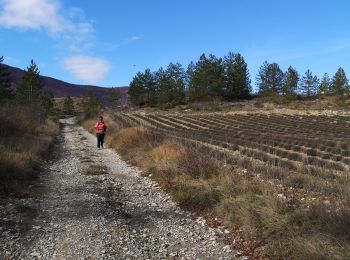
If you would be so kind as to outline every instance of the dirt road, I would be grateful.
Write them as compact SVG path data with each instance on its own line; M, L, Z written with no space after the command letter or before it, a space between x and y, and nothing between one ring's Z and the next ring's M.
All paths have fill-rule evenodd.
M224 244L216 230L207 227L192 215L182 210L149 179L141 177L137 169L128 165L111 149L97 150L95 142L95 137L74 123L73 119L61 120L63 128L50 160L45 166L37 186L29 187L38 193L30 198L0 199L0 259L178 259L234 259L234 253L230 246ZM108 174L93 176L84 174L84 170L91 164L106 166Z

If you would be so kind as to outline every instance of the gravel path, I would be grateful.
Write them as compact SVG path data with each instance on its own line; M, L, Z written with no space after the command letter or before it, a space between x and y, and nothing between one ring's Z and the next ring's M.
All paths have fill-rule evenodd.
M38 187L29 187L40 191L39 195L29 198L0 200L0 259L191 259L234 259L234 253L230 246L224 244L218 230L206 227L203 221L182 210L148 178L143 178L137 169L128 165L112 150L107 148L99 150L95 147L95 137L74 123L73 119L61 120L63 128L51 159L47 164L39 181ZM83 172L90 164L106 166L108 174L87 177Z

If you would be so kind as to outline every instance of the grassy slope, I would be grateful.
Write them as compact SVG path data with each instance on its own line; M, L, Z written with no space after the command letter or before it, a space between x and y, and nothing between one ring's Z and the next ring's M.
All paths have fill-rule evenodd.
M216 160L207 153L199 151L198 147L182 144L177 141L153 134L142 128L136 127L122 128L106 115L108 130L106 140L109 145L120 153L126 160L142 168L145 175L150 176L169 192L178 203L185 208L206 216L208 220L217 219L216 224L228 227L239 237L237 247L258 258L264 255L274 259L288 258L303 259L347 259L350 255L349 237L350 225L350 215L349 204L330 204L313 197L308 203L301 203L291 196L286 199L284 187L278 185L271 179L265 179L259 178L259 172L254 172L254 166L247 171L245 166L247 162L243 160L231 165L225 165L221 162ZM84 127L93 132L94 119L81 122Z

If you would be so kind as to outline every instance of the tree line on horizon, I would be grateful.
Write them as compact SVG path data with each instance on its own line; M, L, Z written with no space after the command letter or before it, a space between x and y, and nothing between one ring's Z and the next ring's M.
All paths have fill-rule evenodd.
M209 101L218 99L227 100L250 98L251 87L247 65L243 57L239 54L230 53L222 59L212 55L207 56L203 53L196 63L191 62L186 70L180 63L171 63L165 68L160 68L154 73L150 69L146 69L143 73L139 72L133 79L130 84L129 92L130 102L135 105L164 106L173 106L183 104L188 102Z
M191 62L186 69L179 63L171 63L165 68L160 68L154 72L147 68L144 72L138 72L133 78L130 84L129 92L130 104L138 106L170 107L187 103L218 100L225 101L231 101L248 99L255 95L264 97L277 96L282 96L291 99L299 97L313 97L317 95L340 95L344 96L349 94L349 84L344 69L340 67L331 79L326 72L321 80L308 69L302 77L296 69L291 66L284 72L277 63L269 63L265 61L260 68L256 80L257 93L253 93L250 77L247 65L242 55L230 52L223 58L219 58L211 54L207 56L203 53L197 62Z

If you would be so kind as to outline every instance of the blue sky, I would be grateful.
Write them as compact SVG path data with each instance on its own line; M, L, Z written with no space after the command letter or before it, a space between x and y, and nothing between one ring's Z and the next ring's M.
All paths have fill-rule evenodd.
M350 76L350 28L349 23L350 1L303 0L267 0L263 1L255 0L238 1L230 0L207 1L203 0L127 0L123 1L111 0L0 0L0 55L5 56L5 63L22 68L26 67L33 57L42 74L74 83L89 83L107 87L128 85L134 74L147 68L154 70L171 62L179 62L186 67L191 60L196 61L202 53L211 54L222 57L230 51L241 53L248 64L253 86L259 68L264 61L277 62L284 71L292 64L302 75L308 68L321 78L325 71L332 76L341 65Z

